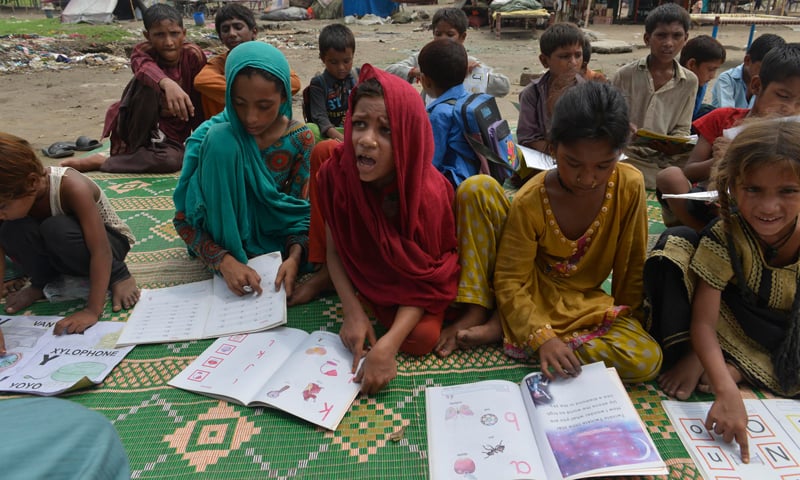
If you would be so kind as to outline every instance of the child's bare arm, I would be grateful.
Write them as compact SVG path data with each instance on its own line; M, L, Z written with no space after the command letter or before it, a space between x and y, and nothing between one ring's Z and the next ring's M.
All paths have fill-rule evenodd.
M719 317L721 298L721 292L700 278L695 290L692 306L692 318L690 328L690 336L693 348L700 360L716 397L706 419L706 427L722 436L727 443L734 439L739 445L743 463L749 463L749 449L746 429L747 421L747 414L737 385L729 373L717 336L716 329Z
M698 142L692 150L683 171L686 176L690 181L694 182L706 180L710 177L711 170L714 160L712 156L712 144L707 141L704 137L698 135Z
M99 188L90 179L79 174L66 174L63 179L61 185L62 204L66 213L74 215L79 221L90 257L89 275L90 285L89 297L84 309L66 317L57 323L54 331L56 334L81 332L97 322L103 311L107 292L109 285L112 262L112 252L105 227L96 206L96 196L99 196Z
M355 374L359 363L365 352L365 341L372 345L377 343L375 332L356 295L355 290L346 272L339 256L329 228L326 223L326 259L332 282L341 300L344 318L340 333L343 344L354 354L354 358L351 371Z
M375 394L387 386L389 382L397 376L397 368L396 356L401 345L420 321L424 313L424 309L412 306L400 306L395 316L392 326L373 346L366 356L364 363L356 376L355 380L361 383L361 392L368 394Z

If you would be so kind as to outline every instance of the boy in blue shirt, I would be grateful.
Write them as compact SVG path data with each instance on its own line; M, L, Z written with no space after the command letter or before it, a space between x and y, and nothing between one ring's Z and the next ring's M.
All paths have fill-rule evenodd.
M328 138L343 141L343 135L340 130L343 124L348 106L348 101L350 93L358 81L358 72L353 67L353 60L355 49L355 39L351 30L343 24L331 24L322 29L319 38L320 58L325 66L325 71L312 78L308 90L308 102L306 115L306 121L315 124L318 128L318 132L309 124L309 128L315 133L317 140ZM304 104L306 95L304 91Z
M468 66L468 56L462 44L445 39L438 39L427 44L419 53L420 82L427 96L435 99L428 104L427 109L432 127L435 147L433 165L457 188L463 180L479 172L479 164L475 154L465 137L463 129L454 110L456 101L469 94L462 85Z
M750 108L752 95L749 90L751 78L759 73L761 63L768 52L773 48L782 46L787 42L781 37L774 34L764 34L755 39L748 49L744 59L743 63L720 74L712 89L712 107L717 108L723 107Z

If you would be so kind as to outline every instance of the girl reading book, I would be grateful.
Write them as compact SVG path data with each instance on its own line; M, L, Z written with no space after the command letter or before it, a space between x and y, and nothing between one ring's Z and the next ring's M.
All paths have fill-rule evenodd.
M319 197L328 237L326 259L333 283L342 302L344 319L340 334L344 344L354 355L353 372L364 354L364 359L356 377L365 393L374 393L385 387L396 375L396 355L398 351L419 355L430 353L438 339L446 308L455 299L459 272L455 223L452 209L453 191L448 181L432 166L433 138L424 105L417 91L404 80L365 64L358 83L352 94L345 124L344 141L320 170L318 178ZM368 305L388 331L378 340L361 301Z
M203 123L187 141L183 169L174 197L177 212L174 221L176 229L189 248L190 254L197 256L213 271L222 275L231 291L239 295L261 291L261 278L247 263L248 258L279 250L284 259L274 283L276 289L284 284L287 296L291 296L295 279L305 264L309 211L308 195L309 157L314 137L303 123L292 119L290 69L284 56L275 48L262 42L245 42L231 51L226 62L227 96L224 111Z
M502 335L506 353L516 358L539 357L543 373L551 378L579 375L581 365L599 361L616 368L623 382L640 382L655 378L661 364L661 350L642 325L642 270L646 253L647 218L643 177L634 167L617 162L629 136L628 109L623 95L612 86L589 81L569 89L555 104L550 133L551 150L558 168L538 174L518 192L510 208L501 239L495 268L494 283L502 330L495 326L495 339ZM610 295L602 286L613 270Z
M796 293L800 276L800 225L800 123L783 120L763 120L748 126L732 141L725 155L712 174L713 187L719 192L720 218L698 236L688 228L669 229L663 234L647 263L648 292L656 292L663 284L658 279L685 287L668 289L653 298L654 324L672 328L664 337L673 341L667 345L671 351L683 347L684 356L659 380L666 393L684 399L696 389L716 394L705 424L728 441L735 439L740 444L743 461L748 462L747 433L747 415L737 384L747 382L783 396L794 397L800 394L800 298ZM693 350L686 350L690 338Z

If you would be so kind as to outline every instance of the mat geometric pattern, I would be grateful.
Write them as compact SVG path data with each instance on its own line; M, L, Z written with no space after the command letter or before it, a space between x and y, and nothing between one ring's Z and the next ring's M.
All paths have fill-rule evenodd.
M169 387L165 383L185 367L212 342L208 340L136 347L101 386L64 396L105 415L116 427L128 452L133 479L271 478L286 479L427 479L427 452L424 393L426 387L498 378L517 381L536 367L508 359L498 347L459 352L444 360L431 355L420 358L400 356L397 377L379 396L358 399L335 433L322 430L281 412L268 409L242 407ZM142 287L163 287L210 277L198 262L190 259L172 224L173 210L172 193L178 178L174 175L96 175L92 177L104 189L117 211L135 233L138 241L128 257L128 265ZM669 422L659 402L667 397L652 383L628 386L628 392L670 470L670 478L701 478ZM318 329L338 332L343 317L336 297L327 297L305 306L289 308L289 325L311 331ZM81 302L50 304L39 302L23 313L33 315L65 315L81 307ZM651 194L647 204L652 234L661 233L660 210ZM102 321L126 321L127 313L112 313L107 306Z

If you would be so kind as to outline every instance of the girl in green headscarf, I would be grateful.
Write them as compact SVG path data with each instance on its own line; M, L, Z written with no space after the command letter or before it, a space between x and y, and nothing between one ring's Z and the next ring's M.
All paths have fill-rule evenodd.
M202 124L187 141L183 169L174 197L177 212L174 221L176 229L187 245L191 255L199 257L210 269L223 276L230 290L239 295L261 291L259 274L246 265L248 258L274 251L281 251L284 259L274 283L276 287L285 286L287 296L291 295L298 272L305 264L310 209L308 199L309 157L314 141L313 136L303 123L292 119L289 66L283 54L273 46L253 40L239 45L230 52L225 69L227 82L225 110Z

